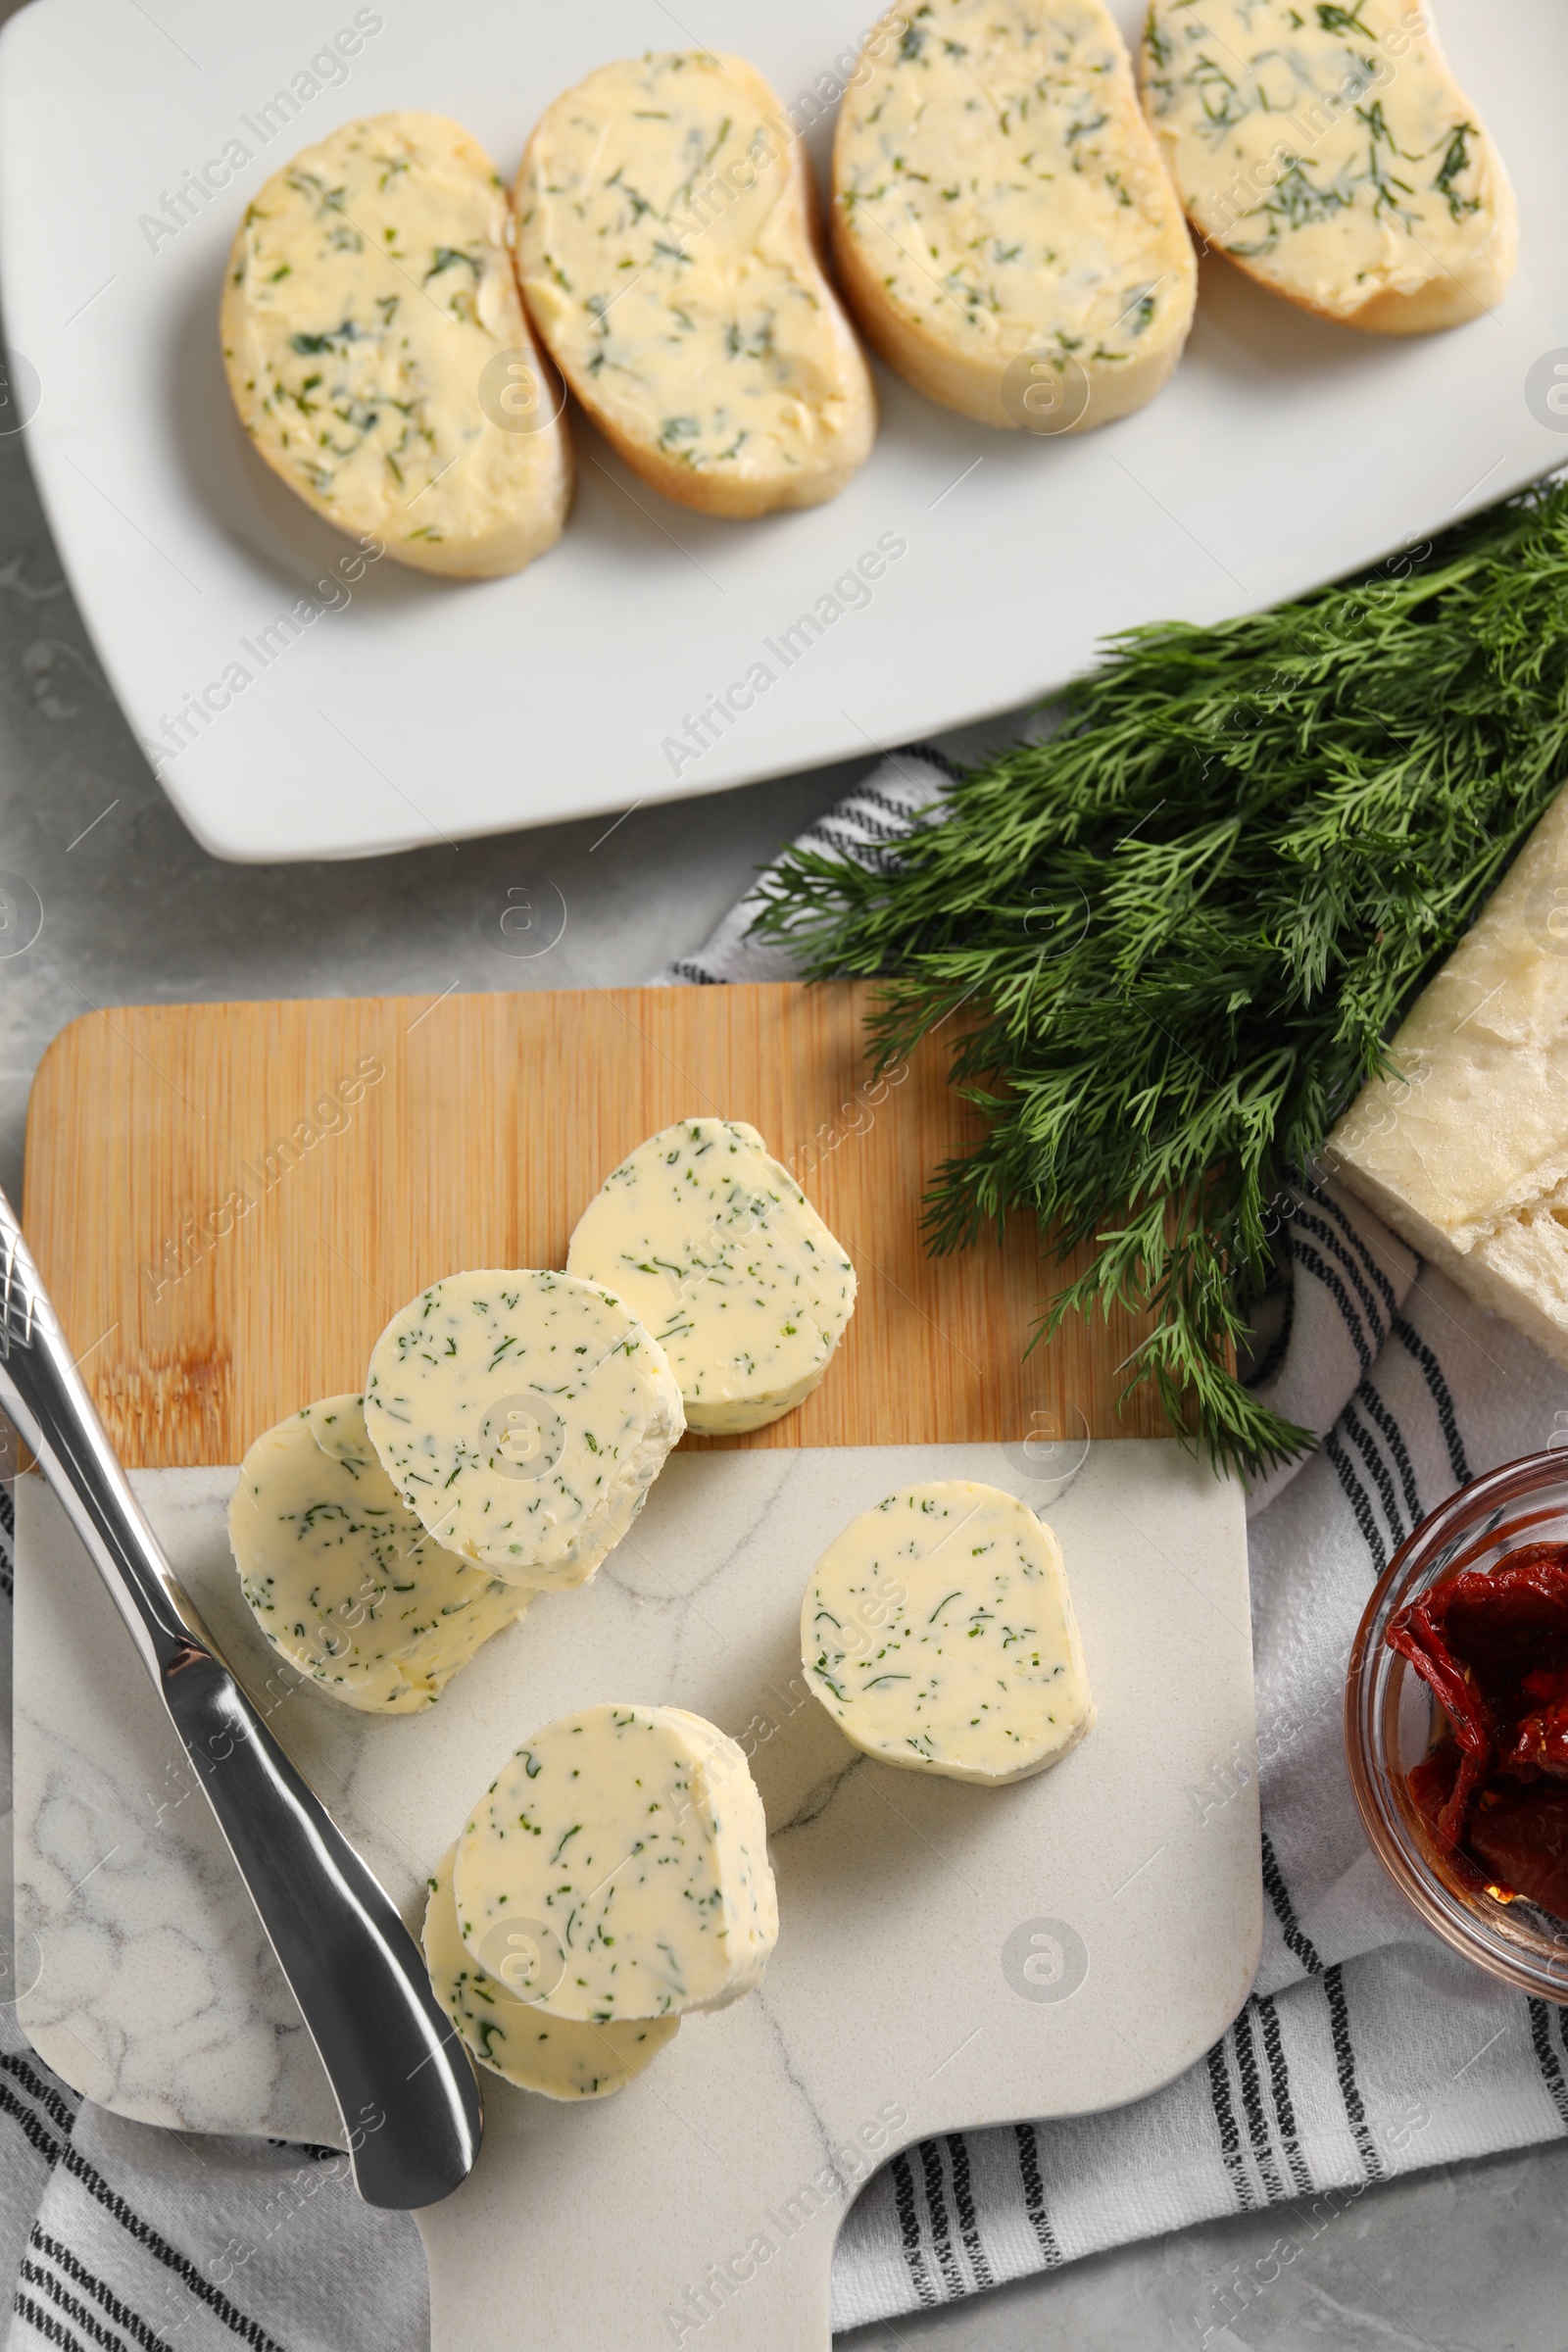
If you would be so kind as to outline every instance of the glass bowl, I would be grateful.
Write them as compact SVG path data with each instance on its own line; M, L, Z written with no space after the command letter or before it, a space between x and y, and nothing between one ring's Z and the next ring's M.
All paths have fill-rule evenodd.
M1462 1881L1414 1804L1405 1777L1432 1744L1435 1700L1426 1685L1384 1639L1396 1612L1460 1569L1489 1567L1522 1543L1568 1540L1568 1453L1548 1449L1523 1457L1478 1478L1433 1511L1401 1544L1371 1597L1352 1646L1346 1694L1345 1734L1350 1778L1371 1845L1393 1880L1431 1929L1475 1965L1530 1994L1568 2006L1568 1926L1524 1898L1502 1898Z

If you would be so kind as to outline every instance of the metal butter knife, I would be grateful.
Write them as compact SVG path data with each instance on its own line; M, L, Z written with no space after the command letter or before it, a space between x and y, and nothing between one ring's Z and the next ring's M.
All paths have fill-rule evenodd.
M8 1199L0 1192L0 1404L31 1450L116 1602L199 1779L318 2050L338 2106L360 2194L370 2205L407 2210L436 2203L461 2185L476 2159L482 2131L481 2100L470 2060L434 1995L423 1961L394 1905L258 1715L171 1568L86 1392Z

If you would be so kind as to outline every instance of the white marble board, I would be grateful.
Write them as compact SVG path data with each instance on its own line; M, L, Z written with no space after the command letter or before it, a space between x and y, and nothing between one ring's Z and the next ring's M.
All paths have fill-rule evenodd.
M428 1717L374 1720L338 1707L275 1661L241 1604L223 1523L233 1470L141 1472L134 1482L179 1572L279 1736L416 1922L427 1867L458 1832L471 1798L527 1732L564 1709L611 1698L680 1702L753 1742L779 1884L782 1935L761 1992L713 2017L693 2017L646 2076L602 2104L565 2109L485 2078L487 2142L471 2181L419 2220L431 2265L434 2352L634 2352L686 2339L713 2352L816 2352L828 2342L832 2240L855 2188L899 2145L944 2129L1105 2109L1152 2091L1201 2055L1243 2002L1261 1935L1250 1653L1242 1498L1166 1442L1093 1444L1067 1482L1037 1483L1019 1446L714 1451L674 1457L633 1531L584 1592L547 1595L479 1656ZM16 1882L21 2021L39 2053L77 2088L121 2113L154 2124L331 2141L341 2137L320 2068L211 1820L108 1598L47 1492L34 1477L19 1485L16 1632ZM895 1770L858 1756L799 1683L798 1611L808 1566L845 1521L903 1483L939 1474L984 1478L1035 1501L1061 1536L1100 1714L1095 1732L1057 1770L999 1792Z

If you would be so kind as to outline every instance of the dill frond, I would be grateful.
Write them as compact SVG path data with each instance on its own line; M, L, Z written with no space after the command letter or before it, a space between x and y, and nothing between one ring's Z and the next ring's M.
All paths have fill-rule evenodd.
M1044 1309L1038 1339L1070 1314L1126 1304L1153 1316L1127 1385L1152 1382L1171 1424L1218 1465L1246 1473L1301 1451L1307 1436L1262 1408L1225 1366L1245 1322L1244 1298L1271 1273L1270 1204L1318 1152L1334 1120L1369 1076L1388 1067L1387 1041L1403 1007L1471 922L1564 778L1568 741L1568 485L1545 484L1364 575L1275 611L1208 627L1154 625L1118 638L1104 666L1069 690L1059 732L967 771L895 853L866 865L798 851L767 878L758 929L791 942L808 973L879 978L870 1049L880 1063L905 1054L954 1013L951 1079L987 1119L982 1142L935 1171L926 1206L929 1247L953 1251L1019 1209L1036 1215L1060 1253L1092 1244L1092 1264Z

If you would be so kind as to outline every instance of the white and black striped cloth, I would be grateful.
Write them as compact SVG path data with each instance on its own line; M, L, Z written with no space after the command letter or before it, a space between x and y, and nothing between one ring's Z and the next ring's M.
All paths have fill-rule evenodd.
M1077 2122L953 2134L906 2150L881 2171L850 2212L836 2253L834 2311L839 2328L943 2303L1118 2243L1230 2213L1310 2198L1319 2217L1398 2173L1560 2135L1568 2129L1566 2013L1496 1986L1437 1944L1395 1894L1366 1847L1347 1780L1340 1722L1346 1657L1370 1587L1409 1528L1465 1478L1568 1430L1568 1380L1506 1326L1484 1316L1333 1186L1303 1187L1284 1224L1290 1282L1259 1313L1251 1383L1322 1443L1300 1467L1273 1475L1250 1498L1250 1549L1267 1928L1257 1985L1237 2023L1184 2079L1138 2106ZM423 2265L412 2224L361 2208L331 2153L156 2132L78 2102L0 2021L0 2249L18 2277L10 2349L213 2352L421 2352L429 2333ZM945 786L947 759L925 746L893 756L806 838L840 856L881 857ZM747 941L744 906L664 980L705 984L792 976L787 955ZM1193 1797L1200 1807L1230 1802L1253 1765L1238 1757ZM1211 2334L1233 2318L1217 2286Z

